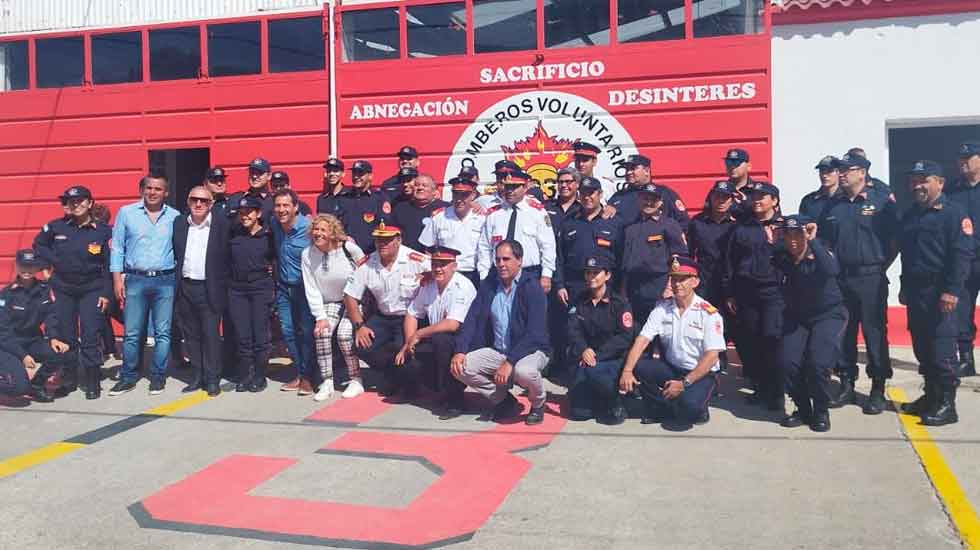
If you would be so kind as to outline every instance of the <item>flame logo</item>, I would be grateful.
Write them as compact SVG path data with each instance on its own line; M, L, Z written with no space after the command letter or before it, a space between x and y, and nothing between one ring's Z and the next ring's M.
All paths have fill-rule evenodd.
M501 146L507 160L513 161L532 177L540 183L542 191L547 198L553 197L556 192L555 179L559 170L570 165L573 159L574 141L561 138L555 138L548 134L540 120L535 132L526 139L514 142L513 147Z

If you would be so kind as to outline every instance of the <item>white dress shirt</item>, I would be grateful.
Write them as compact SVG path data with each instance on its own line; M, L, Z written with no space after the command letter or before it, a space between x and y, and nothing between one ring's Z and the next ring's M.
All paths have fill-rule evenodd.
M378 252L373 252L365 263L358 267L350 277L344 289L344 293L361 301L365 290L370 291L377 303L380 313L387 315L405 315L411 302L419 291L421 274L430 271L430 262L429 257L402 245L394 263L389 270L383 266Z
M430 223L425 224L419 238L419 243L425 246L443 246L455 249L460 252L456 259L459 271L467 272L476 271L476 260L477 246L487 217L471 211L462 220L458 217L454 209L450 206L433 213Z
M339 302L343 299L344 289L350 276L354 272L356 265L364 256L363 251L352 241L347 241L340 247L327 253L312 245L303 250L301 260L301 267L303 275L304 289L311 312L315 320L323 320L327 319L325 303Z
M515 228L514 239L521 243L524 252L523 267L541 266L541 277L552 277L556 267L556 242L549 215L542 204L533 197L526 196L515 207L505 202L488 213L485 225L478 245L477 264L481 279L486 277L493 264L494 249L498 242L506 239L512 208L518 208L518 213Z
M211 216L210 212L200 225L194 223L192 217L188 215L188 223L189 225L181 277L201 281L206 279L206 255L211 226Z
M463 323L470 307L477 294L476 290L470 281L460 273L454 273L444 290L440 294L437 282L432 280L423 285L418 294L409 307L408 313L417 318L427 320L430 326L434 325L447 318Z
M722 315L713 306L699 296L695 295L690 306L681 315L674 299L661 301L651 312L639 335L651 340L659 335L665 351L664 360L671 365L689 371L694 369L705 351L725 351L726 345ZM711 366L712 371L718 370L718 362Z

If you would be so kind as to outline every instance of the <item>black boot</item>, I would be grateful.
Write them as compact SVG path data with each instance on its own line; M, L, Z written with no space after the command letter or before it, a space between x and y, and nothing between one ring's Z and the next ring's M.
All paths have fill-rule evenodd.
M54 401L54 396L46 389L45 382L48 375L38 376L36 375L31 383L31 397L34 402L49 403Z
M942 389L938 399L934 404L933 408L929 412L922 416L922 424L928 426L941 426L955 423L959 420L955 406L956 390L955 386Z
M78 366L63 367L60 373L61 382L59 386L55 391L55 397L65 397L77 390L79 386L78 379ZM87 378L85 382L83 385L87 385Z
M783 418L780 422L780 426L788 428L793 428L801 426L805 424L810 424L813 414L812 404L809 398L796 395L792 395L791 397L796 409L793 413Z
M85 372L86 380L86 385L85 396L87 400L94 400L100 398L101 394L101 382L102 374L100 368L90 368Z
M874 378L872 388L870 394L865 402L862 410L865 415L877 415L882 413L886 406L885 391L885 379L879 378Z
M240 360L239 363L239 371L236 376L238 380L235 387L235 392L248 392L250 387L254 376L255 370L250 361Z
M922 395L914 401L902 404L900 408L902 413L917 416L922 416L932 409L937 397L937 387L934 381L927 378L924 383L924 390Z
M830 421L829 412L825 410L814 412L810 424L811 430L815 432L826 432L830 430Z
M251 380L248 387L249 392L257 393L266 390L267 384L265 370L265 362L257 362L254 367Z
M976 376L974 353L972 342L964 344L961 344L959 348L959 377Z
M607 414L603 419L603 423L609 425L619 425L624 423L627 417L627 412L621 398L618 395L610 400Z
M841 407L848 404L853 404L855 401L855 391L854 387L855 383L854 379L848 375L842 374L840 377L840 390L838 395L833 404L834 407Z

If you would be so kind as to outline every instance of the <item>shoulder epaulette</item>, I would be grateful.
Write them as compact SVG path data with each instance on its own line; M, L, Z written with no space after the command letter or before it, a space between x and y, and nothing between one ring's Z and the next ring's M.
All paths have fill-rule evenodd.
M363 255L358 261L357 259L356 265L359 267L367 263L369 259L369 255Z
M432 211L431 216L434 217L437 215L442 214L444 213L445 209L444 207L439 207L441 208L437 208Z
M485 215L489 215L501 209L500 205L494 205L486 209L485 213L487 214Z
M415 261L420 262L424 261L425 257L424 255L418 252L412 252L408 255L410 259Z
M714 314L718 312L717 308L711 305L710 303L706 302L702 302L701 304L701 308L705 311L706 311L710 314Z
M530 197L527 198L527 203L533 208L537 209L538 210L544 210L544 207L537 199Z

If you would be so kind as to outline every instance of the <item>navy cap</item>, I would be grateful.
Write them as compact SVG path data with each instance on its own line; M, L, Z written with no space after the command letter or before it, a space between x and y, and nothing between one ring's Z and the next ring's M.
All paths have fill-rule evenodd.
M598 146L581 140L576 140L573 145L574 155L578 155L590 157L597 157L601 150Z
M334 157L331 157L322 165L325 170L343 171L345 167L344 162Z
M220 167L212 167L207 173L206 178L209 180L222 180L226 178L226 174L224 169Z
M615 267L614 259L608 254L596 254L598 255L591 256L586 260L585 269L603 270L610 271Z
M794 230L803 231L807 225L815 222L814 218L801 214L792 215L783 217L780 227L785 230Z
M504 159L496 162L494 166L494 174L498 175L507 174L514 172L519 172L522 170L514 161Z
M455 261L457 256L461 254L457 249L444 246L430 246L425 249L426 253L430 255L430 259L434 261L442 260L443 261Z
M479 170L473 165L466 165L462 166L458 175L459 178L467 180L475 181L479 180Z
M871 164L866 158L860 155L852 153L847 153L838 160L839 167L847 169L855 167L866 169L870 168Z
M92 195L89 189L83 186L72 186L65 191L60 198L61 200L66 201L72 199L91 199Z
M351 172L359 174L373 173L373 168L371 164L367 161L361 160L357 160L352 164Z
M398 152L396 156L405 159L418 158L418 152L414 147L406 145L401 148Z
M743 149L735 148L727 151L723 159L726 163L736 164L740 164L744 162L748 162L750 159L748 152Z
M398 173L398 180L406 180L415 178L419 175L417 169L410 167L406 167L400 169Z
M629 155L624 163L625 165L630 167L638 165L648 167L651 165L650 159L643 155L636 154L632 155Z
M580 183L579 188L579 192L586 194L602 190L601 182L595 178L587 176L583 176Z
M269 172L271 169L270 163L266 160L260 157L252 160L249 164L248 169L251 171L263 173Z
M731 183L727 180L719 180L714 183L709 193L719 193L731 196L735 194L736 191Z
M657 185L651 182L641 187L637 191L640 193L651 194L655 195L659 197L661 196L661 190Z
M238 206L238 208L244 208L261 209L263 205L262 199L254 195L247 194L240 199Z
M921 161L916 161L907 173L910 176L932 176L943 177L943 169L938 163L928 160L919 160Z
M778 199L780 194L778 188L774 185L768 182L758 182L758 180L752 190L753 193L762 193L770 195Z
M32 248L18 250L16 253L16 264L25 267L43 268L49 266L49 262L40 257Z
M284 171L276 171L271 174L270 182L272 186L283 185L287 185L289 182L289 178L288 174Z
M840 165L840 161L837 157L830 155L824 157L816 164L814 168L818 170L837 170Z
M971 157L975 155L980 155L980 142L969 141L961 144L958 150L958 154L960 158L967 158Z

